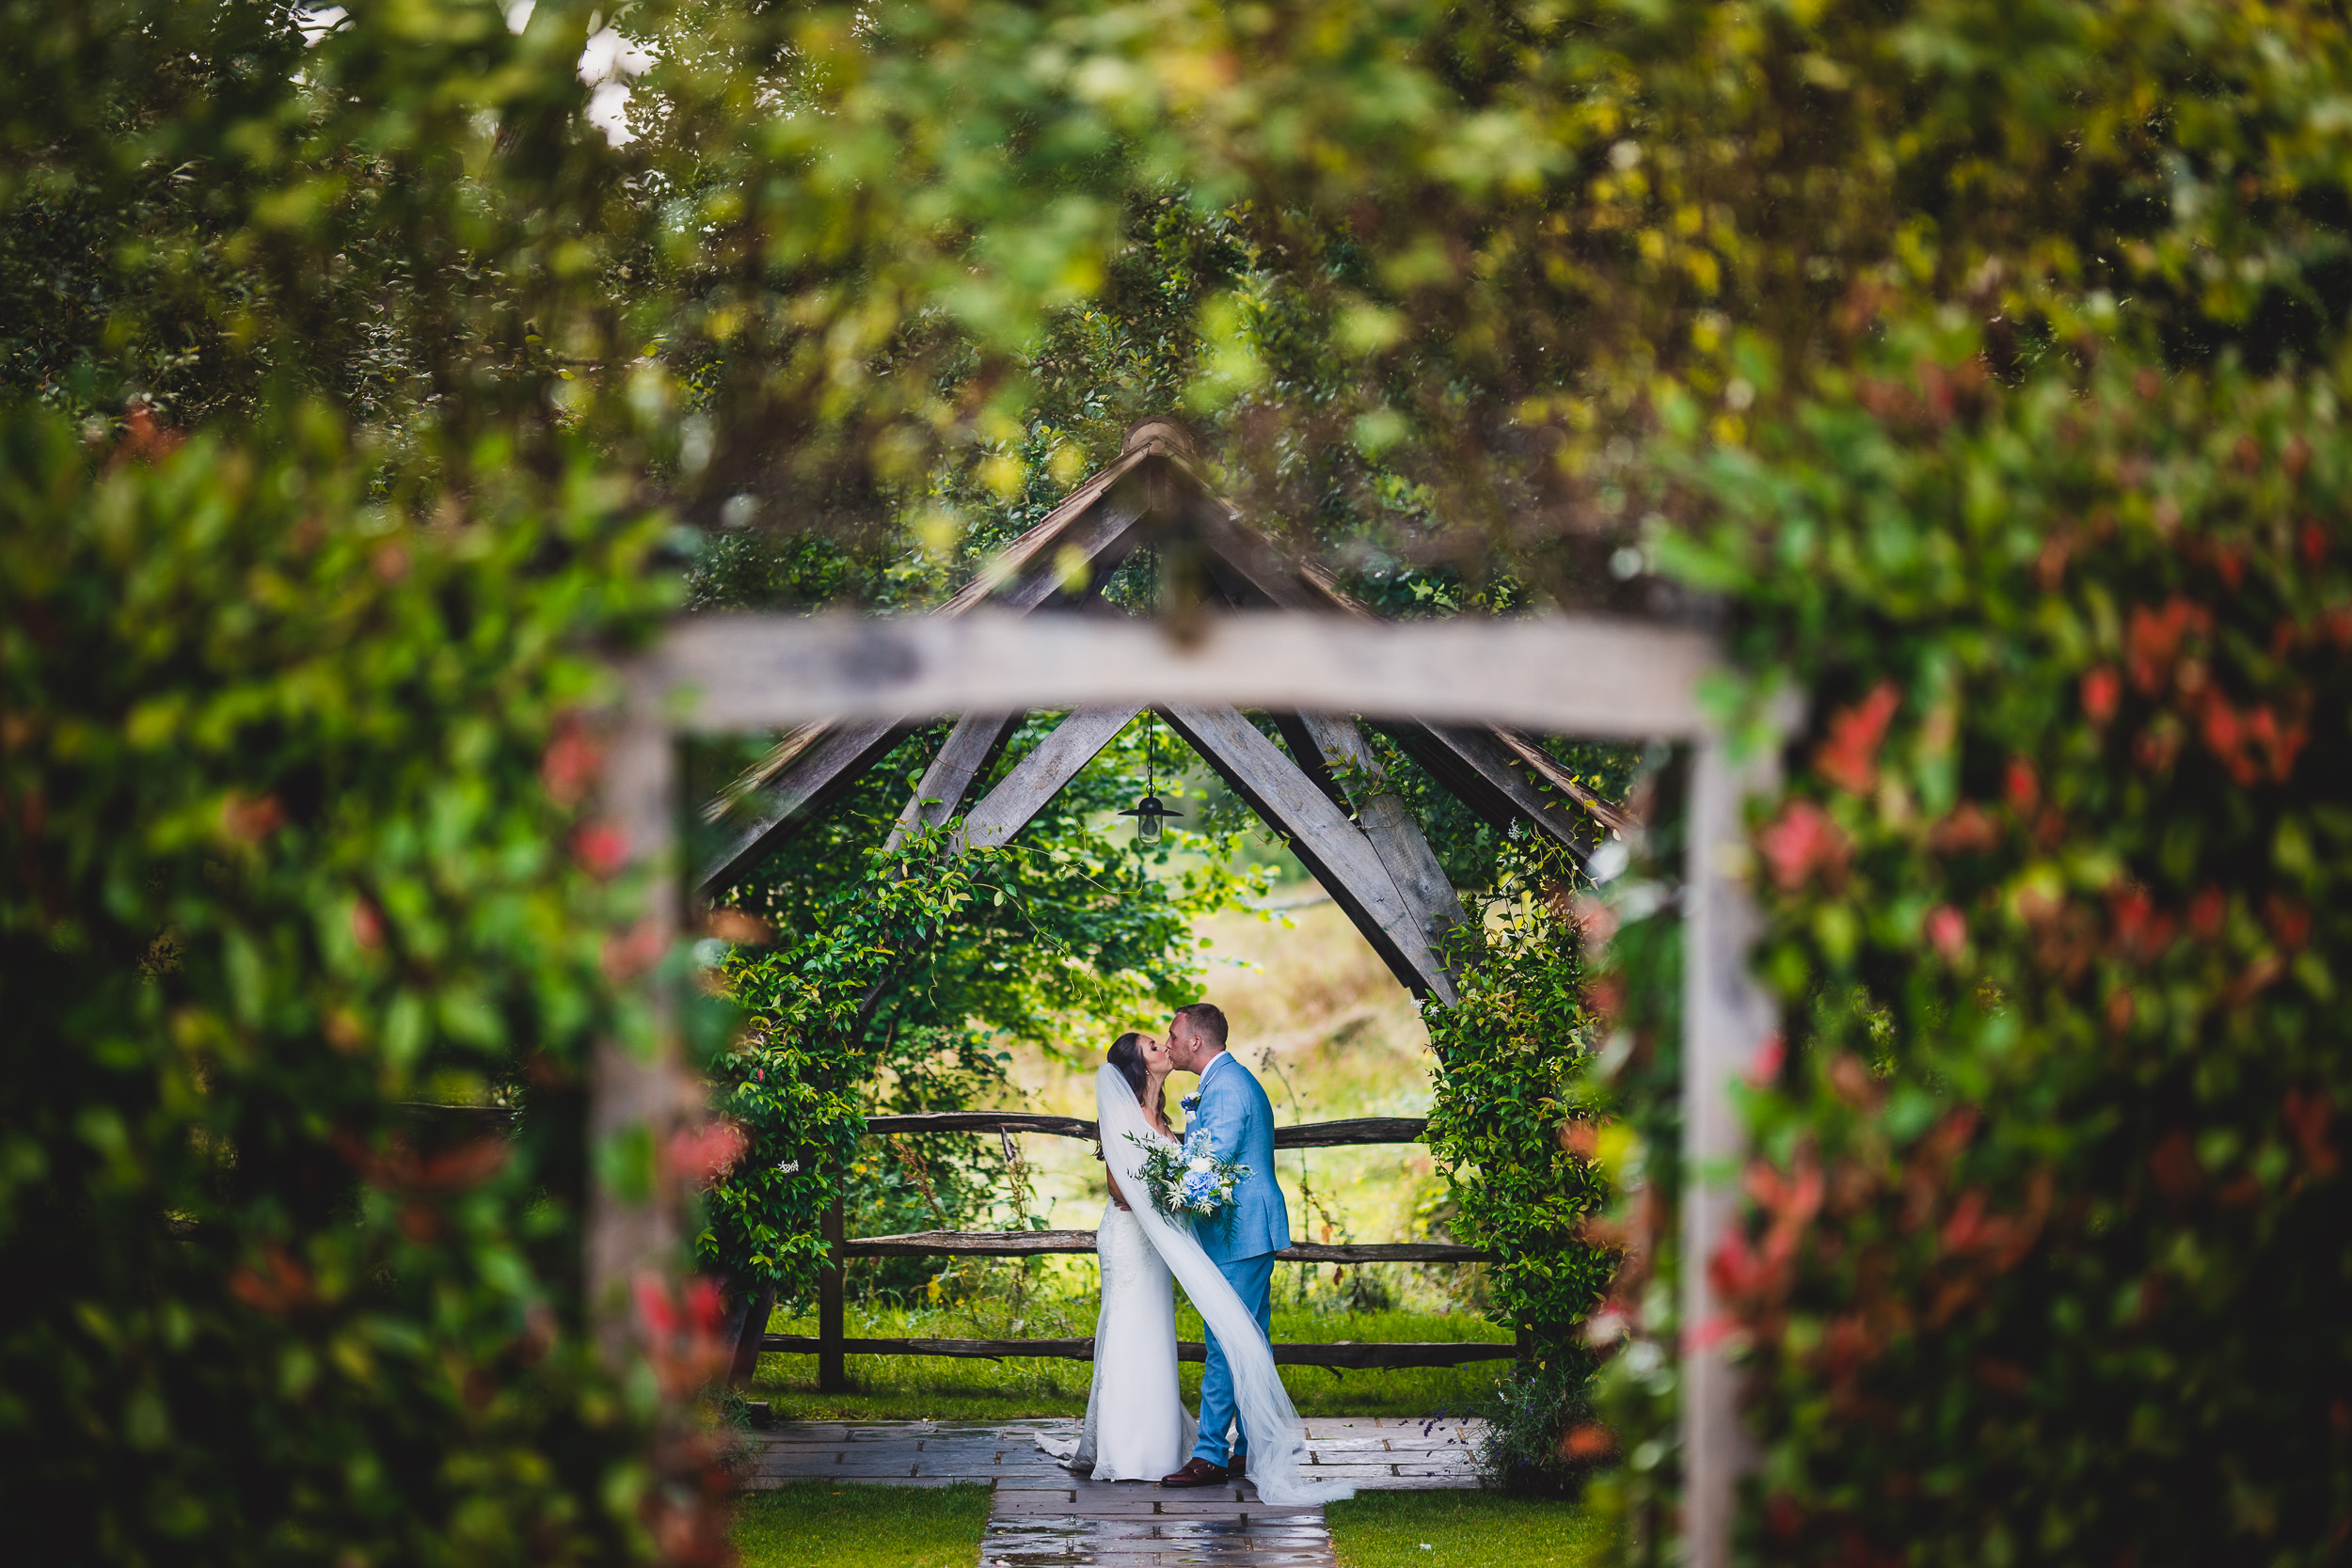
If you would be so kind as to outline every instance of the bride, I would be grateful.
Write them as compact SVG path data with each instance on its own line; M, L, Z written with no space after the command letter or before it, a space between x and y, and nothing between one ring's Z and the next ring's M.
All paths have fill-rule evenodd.
M1071 1468L1101 1481L1155 1481L1179 1468L1196 1443L1196 1419L1182 1402L1178 1381L1172 1280L1180 1283L1232 1362L1237 1419L1247 1439L1246 1470L1263 1501L1279 1505L1322 1503L1353 1495L1350 1485L1312 1482L1299 1473L1307 1459L1303 1430L1256 1319L1185 1226L1154 1211L1139 1171L1148 1141L1178 1142L1167 1117L1163 1085L1172 1065L1167 1042L1131 1032L1117 1039L1097 1077L1098 1130L1111 1190L1097 1233L1101 1292L1089 1404L1081 1434L1076 1440L1040 1437L1040 1445Z

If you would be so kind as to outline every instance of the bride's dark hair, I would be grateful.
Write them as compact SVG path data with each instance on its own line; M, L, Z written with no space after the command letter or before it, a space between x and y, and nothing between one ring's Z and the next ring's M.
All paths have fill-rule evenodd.
M1132 1031L1120 1036L1110 1048L1107 1059L1110 1065L1118 1069L1140 1105L1143 1093L1150 1080L1149 1070L1141 1047L1145 1036ZM1161 1123L1166 1124L1165 1085L1163 1081L1155 1115Z

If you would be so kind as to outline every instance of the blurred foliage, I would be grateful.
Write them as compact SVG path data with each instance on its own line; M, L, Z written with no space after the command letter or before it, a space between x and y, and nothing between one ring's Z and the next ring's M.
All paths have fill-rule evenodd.
M1765 1457L1748 1525L1759 1557L1789 1561L1866 1551L1923 1560L2335 1561L2352 1519L2352 1340L2340 1309L2352 1261L2341 1169L2349 1079L2339 1020L2352 831L2339 782L2352 759L2352 580L2343 369L2261 377L2228 363L2169 379L2119 360L1994 396L1962 342L1914 342L1914 376L1856 381L1854 404L1761 430L1753 453L1708 452L1684 476L1721 510L1681 563L1754 607L1740 650L1756 680L1797 679L1820 696L1788 797L1756 832L1771 918L1761 969L1787 1006L1786 1057L1747 1108L1758 1153L1744 1180L1750 1220L1708 1264L1753 1358Z
M694 1542L693 1494L649 1471L659 1367L615 1381L596 1356L582 1301L582 1099L591 1040L651 1028L607 983L608 937L636 900L607 882L610 832L582 818L594 743L573 716L606 694L598 644L641 635L667 603L643 568L656 535L574 458L558 486L484 483L458 519L368 502L344 424L317 404L242 439L201 434L177 449L151 426L94 447L64 418L13 409L0 431L0 982L10 1022L0 1051L0 1250L14 1299L0 1325L0 1417L13 1527L62 1561L611 1561ZM454 1117L419 1111L418 1101L478 1108Z
M2344 1091L2330 1065L2333 809L2317 781L2344 743L2336 643L2350 30L2336 5L2203 0L1613 0L757 4L375 0L320 14L268 0L0 0L0 372L9 404L8 740L10 990L33 998L18 1083L56 1083L10 1116L7 1246L25 1296L1 1409L44 1438L24 1485L49 1508L93 1497L110 1437L244 1423L215 1443L168 1442L131 1483L177 1490L87 1517L261 1558L589 1556L633 1528L619 1416L565 1351L437 1404L453 1367L483 1367L468 1302L527 1302L569 1243L422 1247L359 1184L342 1218L289 1218L339 1187L267 1151L388 1148L391 1098L501 1093L620 1006L569 956L594 919L532 940L502 889L547 886L570 825L530 790L581 640L636 623L657 602L639 515L667 507L702 602L928 604L1156 412L1185 415L1243 514L1397 613L1576 605L1717 616L1754 675L1818 694L1758 847L1774 893L1768 971L1789 1006L1782 1078L1756 1098L1755 1231L1719 1265L1753 1352L1766 1462L1742 1526L1772 1560L2318 1560L2340 1548L2345 1370L2329 1180ZM1672 852L1635 844L1597 1016L1622 1117L1592 1158L1627 1188L1613 1399L1633 1552L1672 1551L1670 1251L1644 1248L1674 1183ZM374 904L408 997L272 1003L272 987L344 985L325 932L354 907L331 832L430 890ZM504 1171L437 1205L486 1237L565 1233L561 1158L526 1135ZM374 1314L417 1372L326 1347L334 1312L222 1306L236 1278L260 1302L341 1281L449 1320ZM234 657L282 696L236 706L205 660ZM1478 1054L1554 992L1495 1001ZM591 34L639 72L583 83ZM509 1417L552 1434L476 1461ZM378 625L331 619L373 594L405 608ZM153 609L135 590L178 571L194 586ZM162 1556L127 1533L89 1556ZM220 1350L166 1357L182 1327ZM168 1376L234 1390L167 1398Z

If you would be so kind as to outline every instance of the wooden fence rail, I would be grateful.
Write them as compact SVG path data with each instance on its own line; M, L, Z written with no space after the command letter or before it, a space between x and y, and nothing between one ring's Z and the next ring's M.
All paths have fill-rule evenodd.
M846 1389L845 1357L850 1354L912 1354L982 1358L1032 1357L1091 1360L1093 1338L995 1339L847 1338L841 1262L858 1257L1019 1257L1095 1252L1096 1231L1077 1229L1003 1232L930 1231L849 1239L842 1208L836 1201L825 1217L824 1233L836 1261L820 1274L818 1335L745 1334L759 1353L816 1354L821 1392ZM1393 1342L1286 1343L1273 1346L1277 1364L1369 1370L1453 1366L1514 1357L1518 1347L1499 1342ZM878 1116L867 1118L867 1132L882 1136L946 1132L1051 1135L1095 1140L1097 1123L1077 1117L1003 1112L950 1112ZM1362 1265L1370 1263L1462 1264L1490 1260L1480 1249L1445 1243L1296 1244L1275 1255L1279 1261ZM1415 1143L1426 1134L1424 1117L1367 1117L1277 1128L1277 1149ZM1179 1360L1200 1361L1206 1353L1199 1341L1179 1344ZM766 1313L759 1310L755 1322L764 1331Z
M1333 1343L1282 1343L1272 1346L1277 1364L1316 1366L1354 1370L1442 1367L1512 1358L1518 1352L1515 1344L1479 1341L1365 1342L1345 1341ZM982 1339L903 1338L854 1338L840 1341L845 1354L885 1355L902 1354L988 1359L1023 1358L1092 1359L1094 1339L1088 1338ZM762 1353L822 1354L824 1346L818 1336L767 1334L761 1339ZM1178 1360L1197 1363L1205 1360L1205 1345L1199 1341L1179 1341Z
M983 1256L1012 1257L1060 1254L1091 1254L1097 1250L1095 1231L1081 1229L1003 1232L967 1232L937 1230L847 1240L842 1246L845 1256ZM1343 1263L1465 1263L1489 1260L1489 1255L1476 1248L1439 1243L1336 1244L1300 1243L1276 1253L1277 1261Z
M1098 1134L1096 1122L1077 1117L1019 1113L981 1112L951 1112L875 1116L867 1119L867 1132L879 1135L951 1132L1034 1133L1096 1141ZM1274 1146L1279 1149L1421 1142L1427 1125L1424 1117L1365 1117L1277 1128Z

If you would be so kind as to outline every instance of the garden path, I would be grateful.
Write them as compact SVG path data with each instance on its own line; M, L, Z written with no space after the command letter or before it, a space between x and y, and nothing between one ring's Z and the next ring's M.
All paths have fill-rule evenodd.
M749 1482L755 1490L806 1478L921 1487L976 1481L992 1486L991 1518L978 1559L982 1568L1150 1568L1177 1564L1266 1568L1333 1568L1334 1560L1321 1508L1270 1508L1246 1484L1169 1492L1147 1484L1094 1482L1065 1471L1036 1448L1039 1434L1070 1434L1077 1422L1043 1419L1014 1422L788 1422L761 1432ZM1305 1425L1315 1474L1352 1481L1362 1489L1472 1488L1477 1423L1457 1418L1307 1418Z

